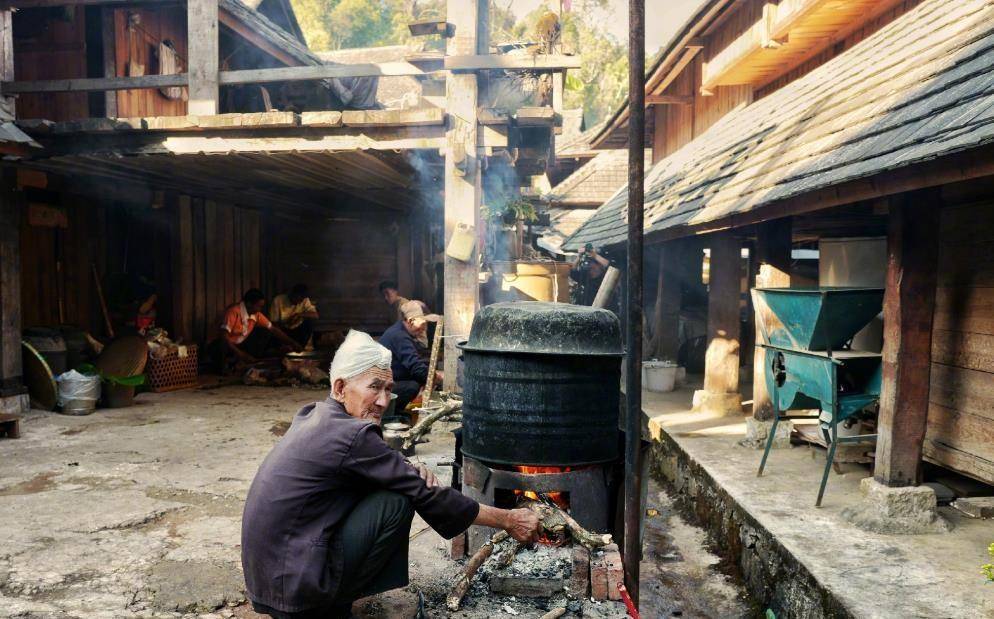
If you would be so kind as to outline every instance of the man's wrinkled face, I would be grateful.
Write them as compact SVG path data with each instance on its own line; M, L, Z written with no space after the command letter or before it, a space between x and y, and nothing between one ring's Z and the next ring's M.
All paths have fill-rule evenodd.
M385 369L374 368L348 379L335 379L332 389L332 397L342 404L348 414L354 417L370 421L379 424L386 409L389 405L394 384L391 369Z

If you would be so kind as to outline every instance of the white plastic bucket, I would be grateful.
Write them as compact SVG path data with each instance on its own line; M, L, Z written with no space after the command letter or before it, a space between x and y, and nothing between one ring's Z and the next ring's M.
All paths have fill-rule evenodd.
M646 361L642 363L643 379L643 387L648 390L654 392L670 392L674 390L676 383L678 367L675 363L668 361Z

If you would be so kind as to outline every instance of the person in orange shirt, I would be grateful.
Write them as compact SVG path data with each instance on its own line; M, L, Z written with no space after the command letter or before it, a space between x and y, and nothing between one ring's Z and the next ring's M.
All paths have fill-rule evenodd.
M259 289L250 289L244 293L242 301L228 307L225 311L224 318L220 328L219 339L223 345L222 350L225 359L231 354L243 363L252 363L265 356L273 337L279 340L286 346L295 351L302 350L301 346L275 325L262 313L266 298Z

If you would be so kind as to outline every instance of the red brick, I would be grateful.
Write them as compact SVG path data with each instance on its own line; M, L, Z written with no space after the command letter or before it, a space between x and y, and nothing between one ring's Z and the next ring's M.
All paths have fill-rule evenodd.
M463 532L450 540L450 557L453 559L460 559L466 557L467 545L467 533Z
M621 596L618 587L619 584L624 582L624 571L620 553L617 544L611 544L604 547L604 555L603 559L606 567L608 584L607 587L608 599L613 600L620 600Z
M575 544L572 550L572 573L568 585L571 594L578 598L587 598L590 593L590 553L583 545Z
M607 566L604 556L597 556L595 554L591 556L590 569L591 598L602 601L608 599L608 575Z

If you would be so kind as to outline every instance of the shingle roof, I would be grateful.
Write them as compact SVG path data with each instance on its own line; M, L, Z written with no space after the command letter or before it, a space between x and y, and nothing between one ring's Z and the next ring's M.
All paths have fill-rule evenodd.
M552 189L545 197L551 203L598 206L613 196L616 191L627 183L628 157L628 150L609 150L600 153ZM646 167L651 164L651 150L646 149Z
M702 135L657 164L646 176L645 219L647 232L716 221L785 199L994 142L994 9L983 0L928 0L842 54L758 102L729 113ZM627 189L622 187L565 245L571 249L588 242L605 246L625 241Z

